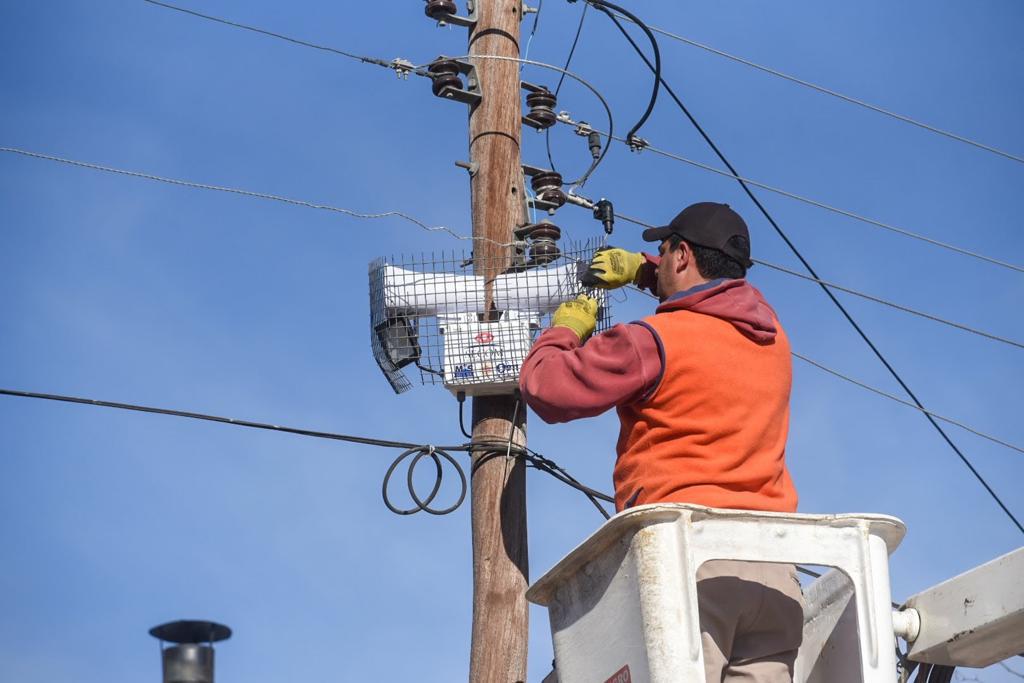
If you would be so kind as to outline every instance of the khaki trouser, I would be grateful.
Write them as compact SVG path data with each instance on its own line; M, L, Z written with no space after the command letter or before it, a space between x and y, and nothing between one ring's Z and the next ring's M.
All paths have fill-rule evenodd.
M803 598L793 565L717 560L705 563L696 574L706 680L710 683L791 683L793 674L793 667L802 638L803 614Z

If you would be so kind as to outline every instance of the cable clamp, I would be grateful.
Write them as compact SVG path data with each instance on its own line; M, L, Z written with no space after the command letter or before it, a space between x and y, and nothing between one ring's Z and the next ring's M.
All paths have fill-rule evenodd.
M563 110L557 114L557 121L565 124L576 125L572 118L570 112Z
M400 58L394 58L388 65L396 74L400 79L407 80L410 73L414 71L416 67L413 63L408 60Z
M588 137L591 133L595 132L593 128L585 121L581 121L576 124L575 133L580 136L584 137Z
M627 143L631 151L636 152L641 152L645 149L648 148L650 143L645 139L635 135L631 135L627 140Z
M593 209L595 205L594 201L574 192L574 188L571 188L566 194L566 202L588 209Z

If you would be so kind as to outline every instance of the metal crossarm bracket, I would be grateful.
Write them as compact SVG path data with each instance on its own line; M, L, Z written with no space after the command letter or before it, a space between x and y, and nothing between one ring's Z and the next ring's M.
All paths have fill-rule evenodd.
M533 207L538 210L546 211L552 214L564 204L562 203L545 200L535 196L527 198L528 205ZM528 164L521 164L524 176L531 177L547 173L551 173L551 170L533 166Z
M453 85L445 85L434 92L437 96L443 98L461 102L473 106L479 103L482 98L482 91L476 67L467 60L455 59L440 56L431 63L449 62L455 65L459 74L465 75L466 83L464 87L460 88Z
M444 15L437 23L440 28L449 24L470 28L474 28L478 20L478 15L475 0L467 0L466 4L467 10L467 16L463 16L452 14Z

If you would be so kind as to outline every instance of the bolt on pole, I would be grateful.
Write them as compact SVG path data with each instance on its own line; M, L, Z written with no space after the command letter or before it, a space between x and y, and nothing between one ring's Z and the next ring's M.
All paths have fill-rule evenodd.
M472 683L512 683L526 681L528 606L525 596L528 580L525 481L525 462L507 454L508 448L473 452L472 477L473 620L469 678ZM469 112L470 158L478 167L470 179L474 246L474 273L489 282L510 264L511 248L503 245L512 241L514 228L524 223L524 192L520 150L521 128L520 69L516 61L473 58L474 54L518 58L522 0L476 0L477 21L470 31L469 53L478 73L482 98ZM515 396L482 396L473 399L473 440L525 446L526 409ZM485 298L486 310L491 312L491 289L488 284Z

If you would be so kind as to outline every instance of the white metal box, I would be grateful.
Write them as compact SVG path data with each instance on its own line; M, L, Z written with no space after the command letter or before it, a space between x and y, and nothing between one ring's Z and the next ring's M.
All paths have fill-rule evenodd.
M444 384L451 392L464 392L469 395L506 394L517 388L520 368L532 344L533 329L528 319L510 319L491 322L460 321L441 324L441 329L444 339Z

